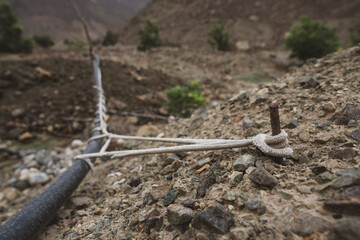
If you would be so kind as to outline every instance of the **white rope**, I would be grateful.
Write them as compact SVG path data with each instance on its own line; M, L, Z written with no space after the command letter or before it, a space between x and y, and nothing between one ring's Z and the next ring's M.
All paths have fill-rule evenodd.
M235 148L243 147L252 145L256 147L265 154L276 157L288 157L292 155L293 151L288 145L287 133L281 129L281 133L275 136L270 136L263 134L259 134L253 138L249 139L236 140L216 139L202 139L180 138L166 138L146 137L119 135L107 132L106 115L106 103L101 81L101 71L99 65L99 59L97 58L93 63L94 68L97 80L97 87L95 87L97 91L98 101L97 105L99 118L95 121L98 123L99 127L93 129L93 131L98 131L102 134L90 138L89 141L100 139L106 139L106 140L99 153L84 154L76 156L75 158L80 160L94 158L117 158L149 154L174 153L178 152L199 151L215 150ZM134 140L143 141L166 142L170 143L187 144L178 146L151 148L147 149L132 150L112 151L108 152L106 151L113 139Z

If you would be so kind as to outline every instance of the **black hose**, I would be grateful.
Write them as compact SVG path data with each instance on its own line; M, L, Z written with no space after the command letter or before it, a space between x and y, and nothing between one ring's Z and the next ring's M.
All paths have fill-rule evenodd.
M36 235L40 233L43 228L47 226L54 217L57 212L76 189L83 179L84 179L90 168L87 163L81 160L77 160L66 172L59 176L57 180L50 186L39 196L22 209L21 211L8 221L4 225L0 227L0 240L24 240L33 239ZM90 141L83 154L100 152L102 140L100 139ZM93 61L95 79L97 87L101 88L101 76L99 66L100 61L97 56ZM97 130L92 136L96 136L102 134ZM95 127L100 127L97 123Z

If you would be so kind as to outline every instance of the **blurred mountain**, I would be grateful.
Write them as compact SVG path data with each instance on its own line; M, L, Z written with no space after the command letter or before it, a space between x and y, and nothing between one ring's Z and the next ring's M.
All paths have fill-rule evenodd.
M66 0L6 0L12 5L13 9L19 18L20 23L22 24L26 35L31 36L35 34L47 34L57 41L61 41L66 38L71 39L84 39L83 31L81 25L69 4ZM83 16L87 21L93 38L99 37L106 32L107 29L111 29L121 24L139 11L152 0L74 0Z
M348 31L350 27L360 28L360 0L308 0L294 1L284 0L259 0L255 1L251 0L154 0L145 8L125 24L118 27L122 38L123 43L130 44L138 41L137 34L138 29L142 27L146 19L150 19L160 27L161 38L169 45L183 45L194 47L206 47L207 35L212 24L221 21L225 23L233 43L240 41L247 41L251 47L274 49L282 47L284 37L294 23L298 20L301 15L308 14L311 18L327 24L337 30L341 43L347 47L350 43Z

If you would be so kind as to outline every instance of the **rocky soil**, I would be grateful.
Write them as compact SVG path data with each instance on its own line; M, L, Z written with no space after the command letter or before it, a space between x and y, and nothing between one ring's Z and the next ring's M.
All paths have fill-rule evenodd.
M360 176L359 161L360 122L359 81L360 48L352 48L308 63L294 72L283 76L275 82L260 84L258 88L243 91L211 110L198 110L188 119L171 119L164 129L150 128L142 135L177 137L185 136L196 138L224 138L231 139L251 137L259 133L270 133L269 116L266 102L276 99L280 106L281 127L289 133L289 144L296 151L290 159L275 159L264 155L253 147L229 150L146 156L114 160L109 162L96 162L95 175L89 175L59 214L53 224L47 227L39 239L239 239L359 239ZM52 153L41 152L24 154L23 162L31 163L21 170L17 170L6 188L1 191L1 220L5 221L31 198L37 195L41 189L33 186L50 181L33 168L50 173L51 165L56 163L56 155L62 159L81 150L85 146L79 141L74 141L71 147ZM129 141L123 147L136 148L151 147L148 143ZM22 189L13 183L20 183L31 185Z
M251 137L259 133L270 134L268 102L275 100L279 103L281 126L289 135L289 144L294 150L293 157L284 159L267 157L254 147L228 150L151 155L114 160L107 162L96 161L94 175L89 174L67 203L59 212L57 217L37 239L303 239L359 239L360 205L360 154L359 150L360 132L359 128L360 120L360 48L356 47L329 55L322 59L308 61L304 66L273 81L259 84L256 88L241 91L212 109L199 109L188 119L169 118L168 123L163 129L148 125L137 134L150 136L237 139ZM71 158L84 148L85 144L76 139L69 147L57 148L51 151L22 151L20 163L11 167L15 170L6 174L0 196L0 219L3 223L38 194L71 164ZM130 141L119 146L114 144L113 149L128 149L145 148L164 145Z

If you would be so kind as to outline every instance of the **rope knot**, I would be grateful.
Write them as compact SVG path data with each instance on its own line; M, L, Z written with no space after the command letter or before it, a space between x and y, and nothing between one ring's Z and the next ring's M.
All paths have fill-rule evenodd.
M288 147L286 147L288 144L288 138L287 140L288 134L283 130L281 130L281 133L277 135L273 136L271 136L263 134L259 134L253 138L253 145L255 146L264 153L271 156L278 157L287 157L292 156L293 152L292 148Z

